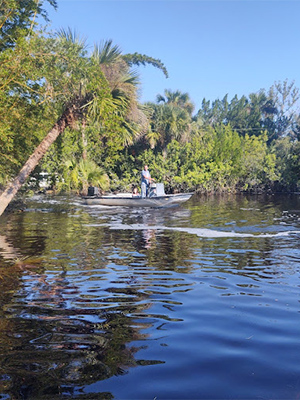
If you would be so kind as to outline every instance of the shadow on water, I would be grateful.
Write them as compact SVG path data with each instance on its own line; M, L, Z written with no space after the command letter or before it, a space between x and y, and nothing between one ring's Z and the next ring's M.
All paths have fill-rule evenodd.
M189 297L191 306L189 312L198 312L198 303L191 302L197 287L202 284L201 296L224 296L249 295L262 296L261 286L265 283L278 283L277 278L284 280L284 269L287 265L290 273L299 273L299 255L291 244L290 236L283 236L286 232L299 230L300 204L294 199L286 200L238 197L194 198L186 206L163 211L157 210L130 211L123 209L87 208L71 200L52 198L39 198L32 201L26 212L7 215L0 222L0 276L1 282L0 303L0 399L57 399L61 398L112 399L119 392L119 398L127 398L120 381L117 388L101 386L101 382L108 381L113 377L124 377L133 368L168 365L166 353L151 351L151 341L160 339L160 349L167 347L168 339L157 337L169 325L175 328L186 322L181 310ZM280 250L274 236L282 233ZM221 394L206 388L203 393ZM178 396L182 398L183 391L189 390L187 385ZM192 341L189 350L193 352L195 345ZM167 398L163 391L161 386L161 398ZM196 398L195 392L190 392L190 398ZM144 390L147 398L153 394ZM285 247L284 256L279 252ZM189 326L192 333L195 324ZM191 376L196 368L192 365ZM165 381L169 379L166 372Z

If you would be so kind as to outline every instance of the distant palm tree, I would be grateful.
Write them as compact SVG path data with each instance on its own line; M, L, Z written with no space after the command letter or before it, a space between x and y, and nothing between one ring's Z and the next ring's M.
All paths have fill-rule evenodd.
M148 139L149 143L152 148L159 144L164 151L165 147L174 139L183 142L188 140L191 129L191 117L186 110L170 103L160 104L148 103L148 107L152 109L152 116L151 131L147 133L146 138Z
M157 103L163 103L179 107L185 110L191 115L193 112L195 107L190 98L189 94L187 93L183 93L179 90L173 91L167 89L164 91L164 95L159 94L158 96L157 94Z

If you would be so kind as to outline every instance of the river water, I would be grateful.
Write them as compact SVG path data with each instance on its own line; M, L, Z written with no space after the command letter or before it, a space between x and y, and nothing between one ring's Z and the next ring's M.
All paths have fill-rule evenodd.
M276 196L195 196L179 207L164 209L132 209L82 205L79 199L41 196L32 198L24 212L3 215L0 219L0 355L0 399L189 399L300 399L300 200L297 194Z

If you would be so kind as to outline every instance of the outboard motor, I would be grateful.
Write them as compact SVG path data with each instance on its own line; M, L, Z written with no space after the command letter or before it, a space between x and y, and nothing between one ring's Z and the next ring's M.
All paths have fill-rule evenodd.
M155 184L151 184L150 186L149 197L164 196L165 196L164 188L164 184L162 183L157 183Z
M88 188L88 196L98 196L100 195L100 191L98 187L90 186Z
M149 193L148 192L148 197L155 197L156 195L156 184L150 184Z

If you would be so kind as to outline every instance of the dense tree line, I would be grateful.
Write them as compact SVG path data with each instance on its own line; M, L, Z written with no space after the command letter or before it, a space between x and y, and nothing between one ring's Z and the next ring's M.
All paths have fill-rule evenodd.
M129 146L121 152L121 162L114 163L113 168L115 175L122 178L123 183L138 182L140 168L143 162L149 163L156 179L163 181L169 191L196 190L205 192L228 191L298 191L299 179L299 112L297 108L299 100L299 91L294 82L281 82L276 82L268 91L264 90L240 98L236 96L229 101L227 94L222 100L218 99L212 102L203 99L201 108L195 113L193 103L188 94L177 91L165 90L165 94L157 96L156 102L145 104L148 108L150 125L147 133L138 138L133 145Z
M36 21L41 16L47 19L43 1L7 0L1 3L0 30L0 182L2 189L7 188L0 199L3 204L11 199L30 175L38 179L42 170L51 178L51 186L57 190L67 190L86 191L89 184L99 185L103 190L129 189L132 184L139 184L139 172L146 161L151 167L152 174L158 181L163 181L169 191L193 190L206 191L268 190L297 190L299 183L299 90L293 81L275 82L272 88L229 100L227 94L222 100L208 101L204 98L200 109L196 110L188 93L168 90L158 95L156 101L142 104L138 100L139 78L131 66L149 64L162 70L167 78L168 74L162 62L149 56L138 54L125 54L109 40L95 45L92 52L88 53L85 41L69 30L52 33L39 30ZM55 8L56 0L47 0Z

